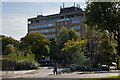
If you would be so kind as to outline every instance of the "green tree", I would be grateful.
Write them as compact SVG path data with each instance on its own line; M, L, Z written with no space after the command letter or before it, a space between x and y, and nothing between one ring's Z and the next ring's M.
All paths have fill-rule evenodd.
M85 53L78 50L77 52L76 50L77 57L73 58L75 59L75 63L80 66L85 66L86 56L85 58Z
M19 45L19 41L16 40L11 37L7 37L3 35L0 35L0 42L2 42L2 55L7 55L7 53L4 54L4 51L7 47L8 46L6 45L13 44L13 46L17 47Z
M88 34L90 38L88 39L92 38L91 39L91 43L89 39L88 41L87 47L86 45L87 50L90 54L87 55L90 57L90 58L92 62L92 66L94 67L98 67L97 66L98 63L103 64L108 64L114 60L111 60L111 56L113 56L114 52L113 53L113 48L111 44L111 36L108 32L104 31L95 31L93 28L94 32L92 32L92 35L90 35ZM90 51L90 42L91 44L91 54Z
M78 51L82 51L83 48L86 44L86 40L81 40L80 38L75 41L73 38L73 40L69 40L65 43L64 44L64 48L62 48L62 51L64 51L64 54L62 55L65 55L66 60L68 57L70 60L70 62L79 55L75 53L78 53Z
M23 61L24 60L32 62L32 61L35 62L35 57L34 53L32 53L31 49L28 49L27 51L27 49L23 51L18 51L17 54L17 61Z
M8 60L12 60L17 62L17 67L16 65L15 69L34 69L38 68L38 63L35 59L35 56L30 49L28 51L27 49L23 51L16 51L16 53L12 54L14 53L12 53L5 57L7 58L4 59ZM12 51L11 49L11 53L14 49L14 47Z
M113 53L113 49L111 45L110 45L108 41L103 41L99 47L98 50L99 48L98 53L96 53L94 57L94 62L95 60L96 64L100 63L101 64L110 64L111 60L111 58L110 58L112 54L110 53Z
M31 49L31 50L35 55L36 57L49 56L49 47L50 43L49 39L48 39L41 33L33 32L35 33L28 33L25 37L21 38L20 43L21 41L20 46L20 48L24 50L25 49Z
M72 40L76 41L77 39L78 37L79 39L79 36L76 31L72 28L68 29L64 27L62 27L62 29L58 32L57 39L57 44L58 50L57 48L58 52L58 55L57 53L59 60L64 60L65 62L65 59L69 58L67 57L68 55L70 59L72 56L69 56L72 54L67 54L67 52L65 52L62 50L60 49L64 48L64 45L69 39L72 43ZM68 50L68 52L69 52L69 51Z
M96 2L98 3L94 2L87 2L86 15L85 13L86 19L86 21L87 25L91 27L92 28L97 29L95 30L99 30L101 31L106 30L110 33L114 35L114 39L116 40L118 45L117 48L117 55L120 56L120 7L119 9L120 2L103 2L105 3L101 2ZM119 65L119 60L117 64ZM117 68L119 69L118 65Z
M57 41L60 47L61 48L62 48L64 43L68 41L66 40L69 40L69 34L68 30L64 27L62 27L62 28L59 32L57 36Z
M71 39L77 40L78 37L79 39L79 36L76 31L72 28L70 28L69 33L69 40L73 40Z
M14 48L13 44L8 44L6 47L5 52L4 50L4 55L8 55L6 56L10 59L8 60L17 60L17 51L15 47Z
M12 54L16 54L16 48L12 45L14 44L8 44L6 47L5 52L4 50L4 55Z
M60 53L58 44L57 43L57 39L55 38L50 38L49 41L51 42L50 49L50 57L53 59L58 59L58 57L59 53Z

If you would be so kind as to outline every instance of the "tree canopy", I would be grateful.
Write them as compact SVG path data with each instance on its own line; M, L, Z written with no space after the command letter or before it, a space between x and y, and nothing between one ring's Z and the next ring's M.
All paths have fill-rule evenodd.
M101 32L106 31L108 35L109 34L110 34L114 36L113 38L112 36L110 37L115 39L117 43L117 48L116 46L117 52L117 56L120 56L120 2L87 2L87 6L85 10L86 12L85 14L86 18L86 22L87 26L89 26L91 28ZM104 45L104 51L105 49L105 48L109 47L108 45L107 47ZM119 66L119 60L117 61L118 63Z
M120 2L103 2L105 3L101 2L88 2L87 5L86 12L85 17L86 15L86 21L87 25L91 27L92 28L99 30L106 30L110 33L113 33L114 34L114 38L118 43L118 55L120 55L120 10L119 5L120 7Z
M33 32L35 33L28 33L25 37L21 38L20 42L21 46L19 47L22 47L24 50L24 48L28 48L31 49L32 52L35 53L36 56L48 56L49 52L49 47L50 43L49 39L48 39L41 33Z
M14 39L15 38L4 36L5 35L0 35L0 42L2 42L2 51L4 56L4 52L7 47L7 45L12 44L13 44L13 46L17 47L19 43L19 41Z

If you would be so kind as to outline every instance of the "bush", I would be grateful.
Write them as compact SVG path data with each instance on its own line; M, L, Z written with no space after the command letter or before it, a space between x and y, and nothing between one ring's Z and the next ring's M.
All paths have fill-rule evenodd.
M32 61L34 62L32 62L25 60L24 60L17 62L17 64L16 69L19 70L24 70L33 69L37 69L39 65L37 64L39 63Z

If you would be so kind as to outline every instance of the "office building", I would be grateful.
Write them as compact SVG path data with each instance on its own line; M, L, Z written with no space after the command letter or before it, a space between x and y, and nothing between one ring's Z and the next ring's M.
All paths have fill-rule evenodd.
M39 32L44 34L46 38L47 36L47 38L56 37L57 35L57 34L62 27L63 26L67 28L68 29L72 28L76 30L78 34L84 35L84 34L86 30L86 28L84 22L85 18L84 16L84 12L80 7L78 4L76 7L74 3L74 6L70 7L66 7L65 9L64 5L64 3L62 8L60 5L60 13L58 14L49 15L45 16L41 15L37 15L37 17L33 18L29 18L28 21L28 31L29 33L34 32Z

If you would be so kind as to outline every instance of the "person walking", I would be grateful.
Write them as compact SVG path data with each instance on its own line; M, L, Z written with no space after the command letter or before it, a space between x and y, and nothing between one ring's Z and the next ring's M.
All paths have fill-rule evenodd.
M54 67L54 75L56 73L57 76L57 62L56 65Z
M58 75L59 73L61 76L61 71L59 67L58 71Z

